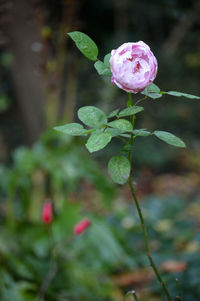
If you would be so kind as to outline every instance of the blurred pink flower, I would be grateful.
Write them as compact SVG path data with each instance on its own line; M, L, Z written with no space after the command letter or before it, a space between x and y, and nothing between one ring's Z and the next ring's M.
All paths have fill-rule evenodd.
M84 219L75 225L74 230L74 234L78 235L82 234L91 224L91 221L87 218Z
M50 224L52 222L53 218L53 206L51 201L46 201L43 206L42 213L42 219L43 223L48 224Z
M112 75L112 82L116 84L120 88L128 92L135 93L139 92L143 90L153 82L156 76L158 67L157 61L154 55L151 51L148 45L141 41L134 43L125 43L115 50L111 52L110 64Z

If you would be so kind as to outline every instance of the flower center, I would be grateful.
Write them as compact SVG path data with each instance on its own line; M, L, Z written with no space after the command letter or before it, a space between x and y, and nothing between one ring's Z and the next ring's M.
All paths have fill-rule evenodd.
M140 69L140 63L138 62L134 69L133 73L137 73Z

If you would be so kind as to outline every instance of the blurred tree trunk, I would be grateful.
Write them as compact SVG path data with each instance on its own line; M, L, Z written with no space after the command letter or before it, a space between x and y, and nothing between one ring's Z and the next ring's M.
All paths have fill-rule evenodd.
M40 34L34 19L32 1L22 0L14 0L12 4L11 15L12 18L10 23L9 30L10 44L14 59L12 70L12 75L14 87L18 103L19 103L20 109L24 123L25 129L27 133L27 141L30 145L32 143L37 139L44 127L44 100L43 98L44 94L42 82L42 78L40 68L41 61L40 52L41 43L40 42Z
M43 31L43 42L42 53L44 65L45 98L45 116L47 128L51 127L57 123L57 121L64 120L69 122L73 120L74 110L76 103L77 77L76 69L77 63L74 52L68 44L67 41L67 33L76 29L77 30L79 26L78 15L80 5L78 2L71 0L63 0L61 4L60 11L61 16L59 21L56 25L56 29L50 26L53 24L48 25L46 18L46 9L42 9L41 5L37 5L37 14L38 27ZM53 7L49 6L49 13L51 16Z
M63 0L63 9L62 20L61 24L60 29L61 36L65 38L65 55L61 63L63 68L62 70L61 91L60 90L59 105L57 119L62 120L66 122L72 122L74 118L74 113L76 105L77 85L77 66L78 64L76 55L69 45L67 49L66 33L71 31L76 30L80 27L79 14L80 4L78 1L70 0Z
M58 114L57 118L62 121L65 122L72 122L74 119L76 103L77 95L77 64L78 66L77 59L78 61L76 54L71 51L69 51L68 56L68 60L66 68L66 72L64 72L64 74L62 84L62 91L60 99Z
M8 33L10 41L10 48L13 54L14 60L12 68L12 75L14 90L19 106L25 129L28 144L30 144L34 142L45 128L49 129L56 124L58 120L64 120L69 122L73 120L76 103L77 77L77 64L76 55L70 46L68 46L66 35L67 33L80 27L78 16L80 5L78 2L71 0L64 0L59 4L61 16L60 21L48 24L47 17L53 13L54 6L51 2L46 8L43 0L35 1L37 0L12 0L11 15L11 20Z

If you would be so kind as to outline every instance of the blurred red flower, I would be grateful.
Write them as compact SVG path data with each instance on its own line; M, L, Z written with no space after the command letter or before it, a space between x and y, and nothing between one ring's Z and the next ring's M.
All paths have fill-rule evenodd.
M84 219L75 225L74 230L74 234L78 235L82 234L91 224L91 221L87 218Z
M51 201L46 201L43 206L42 213L42 219L43 223L48 224L50 224L52 222L53 218L53 205Z

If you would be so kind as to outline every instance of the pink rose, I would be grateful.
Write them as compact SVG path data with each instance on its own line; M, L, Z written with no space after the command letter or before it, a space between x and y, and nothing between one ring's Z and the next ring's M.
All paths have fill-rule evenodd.
M134 43L125 43L115 50L111 52L110 64L112 75L112 83L114 83L120 88L128 92L135 93L143 90L153 82L156 76L158 67L156 58L151 51L148 45L141 41Z
M91 224L91 221L87 218L84 219L75 225L74 230L74 234L78 235L82 234Z

